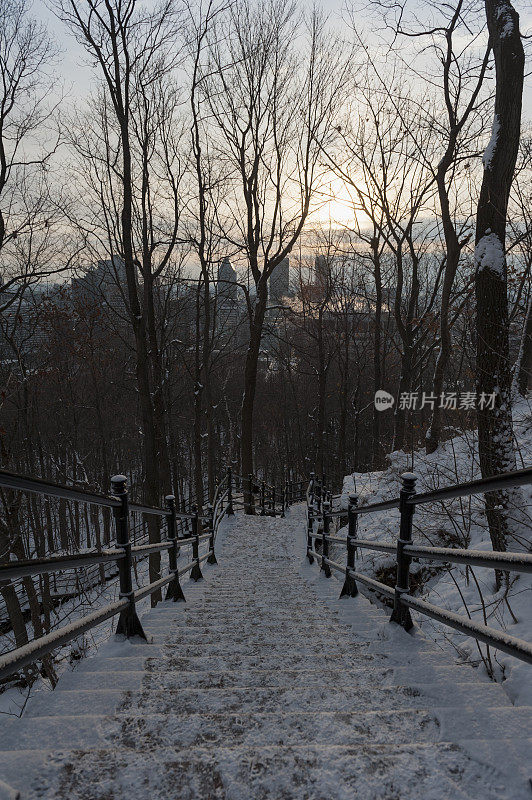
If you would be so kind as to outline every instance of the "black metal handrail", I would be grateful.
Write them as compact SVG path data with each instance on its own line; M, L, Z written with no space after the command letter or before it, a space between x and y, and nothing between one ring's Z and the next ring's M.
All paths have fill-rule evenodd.
M174 496L166 497L166 510L129 502L125 476L121 475L112 478L112 494L107 496L0 470L0 487L93 504L113 509L115 519L117 548L9 562L0 565L0 582L5 584L25 577L80 568L112 561L119 565L120 599L72 623L0 656L0 681L111 617L119 615L117 633L130 637L139 636L146 638L136 611L135 602L168 585L166 599L185 600L178 578L189 572L192 579L197 581L203 577L199 566L206 560L215 564L214 543L217 528L225 513L234 513L223 505L228 489L221 494L215 518L211 506L205 514L199 514L196 507L192 513L177 512ZM169 552L169 573L134 592L132 584L132 559L136 557L164 551ZM167 526L167 541L150 543L143 545L132 545L130 539L130 513L142 513L163 516ZM177 559L180 547L192 546L192 561L178 570ZM191 519L193 535L179 538L176 523L181 519ZM199 554L200 543L208 541L207 553ZM206 521L204 534L200 528L200 520ZM220 485L227 486L227 474Z
M528 467L523 469L501 474L493 477L479 479L472 481L453 485L425 493L416 494L407 500L410 505L417 505L437 501L441 501L453 498L520 486L532 483L532 467Z
M251 473L246 477L237 474L229 470L235 483L235 488L239 484L244 496L246 493L249 500L245 502L244 497L240 500L233 499L233 504L246 509L254 509L257 501L259 510L261 516L279 516L284 517L286 509L295 502L299 502L305 499L305 487L306 483L303 479L295 481L285 478L279 488L274 484L269 484Z
M401 624L408 632L413 626L410 608L528 663L532 663L532 644L414 597L410 593L410 565L413 558L485 567L508 572L532 573L532 554L521 552L491 552L417 545L412 542L412 527L414 510L419 505L474 494L499 490L532 483L532 467L521 470L452 486L421 494L415 492L416 476L412 473L403 474L400 496L392 500L359 507L356 494L350 495L348 509L331 511L331 495L322 500L319 490L317 498L312 475L307 494L307 538L306 555L311 564L316 558L321 564L321 569L329 578L333 569L346 575L340 596L354 596L358 594L357 582L394 600L391 621ZM397 544L367 540L357 538L358 515L382 510L400 508L400 526ZM396 555L396 584L393 588L355 570L355 558L357 548ZM331 518L348 515L348 532L346 538L328 535ZM329 558L329 546L330 542L346 545L346 565L342 566ZM314 519L322 519L323 534L313 530ZM316 541L321 541L322 553L316 550Z
M0 469L0 486L5 488L44 495L69 500L80 501L98 505L102 507L115 508L120 507L120 501L113 497L48 481L38 478L32 478Z
M136 602L167 586L166 599L176 601L185 600L179 579L188 572L194 581L202 580L201 563L216 564L215 543L218 528L224 516L234 514L234 502L235 477L229 468L216 487L213 503L202 513L192 504L190 512L176 508L175 496L167 495L164 509L129 501L125 475L117 475L112 479L111 496L104 495L0 470L0 487L70 500L90 503L113 509L116 531L116 547L94 551L9 562L0 565L0 583L7 584L25 577L80 568L112 561L118 565L119 577L119 600L108 604L74 622L0 656L0 680L37 661L59 647L114 616L119 616L116 632L127 637L139 636L146 638L136 611ZM134 545L130 541L130 513L150 514L162 517L166 525L166 541ZM133 591L132 574L133 558L168 551L168 573L147 585ZM283 515L288 506L300 498L302 484L285 482L276 502L276 488L270 487L272 512ZM179 568L177 558L182 547L192 547L191 561ZM178 536L178 525L180 521L191 524L191 535ZM200 555L200 544L208 542L206 552Z

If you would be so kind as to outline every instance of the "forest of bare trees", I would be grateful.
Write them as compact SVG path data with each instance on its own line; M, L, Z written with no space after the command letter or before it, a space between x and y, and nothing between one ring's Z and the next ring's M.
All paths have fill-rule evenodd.
M457 430L478 428L480 465L484 477L516 467L511 403L530 388L532 363L532 152L529 119L521 113L526 59L516 11L509 1L429 3L416 16L407 2L370 2L366 28L354 3L340 25L320 11L277 0L192 3L109 0L52 0L52 18L90 73L90 88L78 94L58 80L62 51L24 0L2 0L0 25L0 185L1 465L4 469L109 492L111 475L125 473L137 498L155 506L172 490L179 503L212 501L217 477L230 465L237 474L278 481L285 474L325 473L336 488L347 473L383 469L392 450L435 452ZM59 549L100 546L110 540L110 520L104 515L80 520L64 501L42 503L1 491L0 558L22 558ZM508 509L519 497L489 493L487 512L493 547L504 550L513 530ZM26 586L36 635L45 630L32 582ZM388 391L397 402L384 413L373 404L377 390ZM0 587L11 618L20 620L19 598ZM291 271L284 293L271 288L288 257ZM493 405L459 401L474 392L495 398ZM218 279L224 258L234 267L234 281ZM150 555L151 581L159 574L159 554ZM149 541L159 541L155 518L147 523ZM18 624L17 645L26 633Z

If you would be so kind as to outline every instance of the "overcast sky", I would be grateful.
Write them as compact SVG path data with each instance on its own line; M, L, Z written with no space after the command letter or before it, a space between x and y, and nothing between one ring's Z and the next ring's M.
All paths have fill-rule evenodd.
M66 105L81 101L88 95L97 78L94 68L90 66L87 54L84 49L74 38L63 23L58 20L49 7L54 0L34 0L29 12L46 24L51 35L61 50L55 70L59 79L57 83L57 91L66 93ZM336 179L329 189L337 197L337 201L319 205L319 211L313 212L311 222L315 224L347 224L352 215L352 205L349 201L349 194L342 182ZM344 28L347 34L345 6L346 2L357 2L357 0L322 0L322 6L329 15L331 23L340 31ZM529 1L516 0L515 4L520 14L522 33L532 33L532 7ZM366 27L365 35L374 46L373 51L378 60L379 44L370 22L375 26L367 11L360 14L360 20L355 18L358 26ZM524 121L532 123L532 79L527 75L524 99ZM404 39L404 55L408 63L408 48L420 47L421 39ZM428 4L423 0L411 0L409 8L416 4L422 15ZM155 0L147 0L146 6L155 6ZM313 0L303 0L310 7ZM435 57L431 53L430 60Z

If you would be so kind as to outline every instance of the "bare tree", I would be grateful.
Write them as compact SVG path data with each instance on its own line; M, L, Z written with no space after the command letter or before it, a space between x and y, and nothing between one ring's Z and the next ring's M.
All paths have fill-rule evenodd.
M26 0L4 0L0 19L0 313L19 301L28 287L64 269L68 264L58 264L57 254L61 249L61 236L53 228L59 217L57 197L53 196L49 178L53 157L59 144L59 133L54 128L53 115L59 101L51 102L53 79L50 71L55 55L55 49L44 27L29 17Z
M268 280L277 266L288 256L298 239L308 216L312 195L318 181L319 148L317 144L331 124L339 98L341 83L341 56L327 33L322 17L315 12L307 24L307 48L302 50L302 33L299 15L294 4L273 0L256 7L246 0L233 4L217 23L209 40L209 57L204 65L202 91L212 116L211 132L221 160L226 162L232 178L232 185L220 214L225 218L227 237L231 245L243 253L255 288L255 297L248 302L249 328L249 346L246 357L241 418L241 468L244 475L253 472L253 423L260 347L268 296ZM246 497L247 511L252 510Z
M70 28L95 61L102 78L102 86L91 119L86 116L78 139L74 144L87 166L87 181L97 198L96 212L92 221L85 221L87 238L96 239L111 259L134 338L137 382L141 412L144 460L145 500L156 506L160 501L160 492L169 490L171 477L167 441L167 426L162 385L161 349L157 334L154 299L156 283L174 258L180 218L180 183L183 167L179 155L179 126L176 122L177 94L170 75L178 57L176 20L172 0L167 0L148 13L134 0L124 4L118 0L56 0L57 13ZM150 557L150 575L152 582L158 575L160 556L153 553ZM156 520L149 520L150 541L159 541L160 534ZM119 274L121 263L124 270L125 288Z
M408 94L408 86L403 69L394 68L389 75L381 74L368 53L368 73L357 78L357 104L347 108L343 125L339 126L336 141L326 151L331 168L352 190L354 210L368 217L373 231L363 236L368 245L368 256L372 260L376 291L381 295L378 306L382 314L381 260L384 249L394 260L394 274L388 302L392 308L400 352L401 370L398 391L399 396L410 393L426 347L443 266L428 266L435 225L429 216L435 191L435 178L428 165L436 144L433 130L419 122L420 110L426 100ZM406 436L407 408L398 402L395 411L394 449L402 449ZM421 148L425 154L422 159L418 153ZM378 340L381 324L376 330Z

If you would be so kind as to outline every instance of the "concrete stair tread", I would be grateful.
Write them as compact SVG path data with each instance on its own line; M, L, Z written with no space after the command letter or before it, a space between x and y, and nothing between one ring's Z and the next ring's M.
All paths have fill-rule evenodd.
M100 670L76 670L63 676L58 686L61 690L78 689L81 680L85 689L108 688L134 689L141 684L152 686L158 685L173 689L195 686L215 687L288 686L307 684L320 685L323 681L323 671L311 666L294 669L257 669L210 672L185 672L168 670L163 673L144 672L142 662L139 669L120 670L121 662L105 670L105 663ZM366 685L408 685L427 677L427 669L413 667L374 666L370 672L365 668L356 667L327 672L328 686L347 687ZM467 666L432 667L430 675L435 682L455 681L459 683L479 683L483 685L492 685L486 676L477 675L477 671Z
M480 740L399 744L293 745L254 747L196 747L177 752L174 748L159 748L140 757L137 751L124 748L119 752L115 747L78 750L75 754L20 750L17 754L0 752L0 772L7 784L15 785L22 771L31 768L33 777L31 789L23 794L24 800L45 796L47 800L88 796L87 789L91 787L90 800L121 800L140 796L154 800L175 796L182 800L196 800L213 797L217 800L309 800L351 800L354 796L368 800L441 800L446 797L461 800L501 800L512 775L512 800L530 800L528 774L522 762L532 746L532 740ZM132 787L142 787L142 794L132 795ZM505 760L501 757L505 751L514 754Z
M417 682L411 686L359 687L324 687L321 683L314 686L279 687L189 688L170 689L153 685L149 688L141 688L138 692L124 691L118 688L63 690L59 686L55 692L37 696L29 703L27 716L73 715L85 707L95 714L110 713L115 708L120 712L127 712L132 706L146 712L166 713L177 709L189 713L199 709L215 712L223 710L234 712L252 707L266 711L277 710L281 707L287 710L324 707L330 710L346 711L365 710L382 707L396 709L407 705L412 708L424 708L430 706L456 706L462 702L464 706L511 706L510 701L503 692L496 692L497 687L483 684L425 684Z
M248 712L244 711L215 713L204 712L147 714L140 709L126 715L83 714L79 715L47 716L6 720L0 732L0 751L107 747L113 742L119 750L124 745L140 751L155 747L193 747L230 746L300 745L306 742L310 744L345 745L358 741L375 745L406 744L416 742L454 741L464 739L507 738L526 737L532 728L532 708L506 709L497 708L467 709L452 707L428 709L380 709L371 711L343 712L318 709L303 711ZM454 723L458 712L461 720L459 731Z

